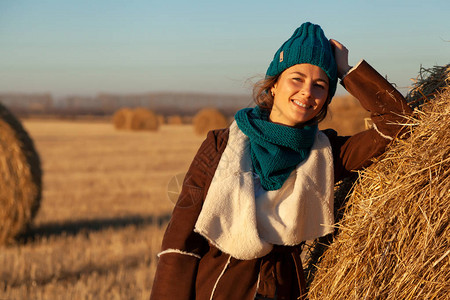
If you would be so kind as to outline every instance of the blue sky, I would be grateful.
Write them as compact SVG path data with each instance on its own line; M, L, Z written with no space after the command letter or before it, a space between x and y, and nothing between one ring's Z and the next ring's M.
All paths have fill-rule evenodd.
M123 93L140 93L158 91L182 91L242 94L250 93L251 83L263 76L275 52L302 22L309 21L321 25L328 38L334 38L346 45L350 52L350 64L356 64L362 57L405 92L422 64L425 68L450 63L450 1L440 1L237 1L178 1L130 0L126 1L0 0L0 92L50 92L56 97L74 94L94 95L100 92Z

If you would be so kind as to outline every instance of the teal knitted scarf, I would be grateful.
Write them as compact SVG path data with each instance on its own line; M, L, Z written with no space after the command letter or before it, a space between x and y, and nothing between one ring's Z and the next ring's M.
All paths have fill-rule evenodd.
M318 125L307 126L300 128L294 128L273 123L269 121L269 111L262 110L257 106L254 108L246 108L239 111L235 114L235 119L240 130L249 137L251 157L254 170L260 178L262 187L266 190L276 190L280 188L298 164L308 157L309 153L314 142L315 136L318 129Z

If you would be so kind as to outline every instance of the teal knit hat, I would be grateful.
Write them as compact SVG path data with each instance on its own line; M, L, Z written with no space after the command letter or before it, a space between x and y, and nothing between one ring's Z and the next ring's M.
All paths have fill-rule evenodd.
M334 95L336 90L337 80L337 67L331 46L323 31L319 25L316 25L309 22L306 22L296 29L292 37L285 42L275 54L273 59L266 73L266 76L275 76L281 74L283 71L292 66L298 64L306 63L318 66L326 73L329 79L329 90L330 100Z

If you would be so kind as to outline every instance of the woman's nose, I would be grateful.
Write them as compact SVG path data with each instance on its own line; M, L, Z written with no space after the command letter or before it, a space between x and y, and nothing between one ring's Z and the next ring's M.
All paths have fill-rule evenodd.
M312 85L310 83L306 83L304 84L303 85L301 91L300 91L302 95L303 95L308 98L311 96L312 90Z

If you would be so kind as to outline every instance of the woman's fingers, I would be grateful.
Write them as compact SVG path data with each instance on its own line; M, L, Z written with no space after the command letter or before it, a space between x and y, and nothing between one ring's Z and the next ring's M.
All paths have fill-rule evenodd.
M341 78L346 74L351 67L349 66L348 61L348 54L349 52L347 48L341 43L336 40L332 39L329 40L329 41L334 51L334 54L337 65L338 77Z
M346 47L338 41L333 39L331 39L329 40L332 46L335 46L333 47L340 49L338 50L346 49Z

